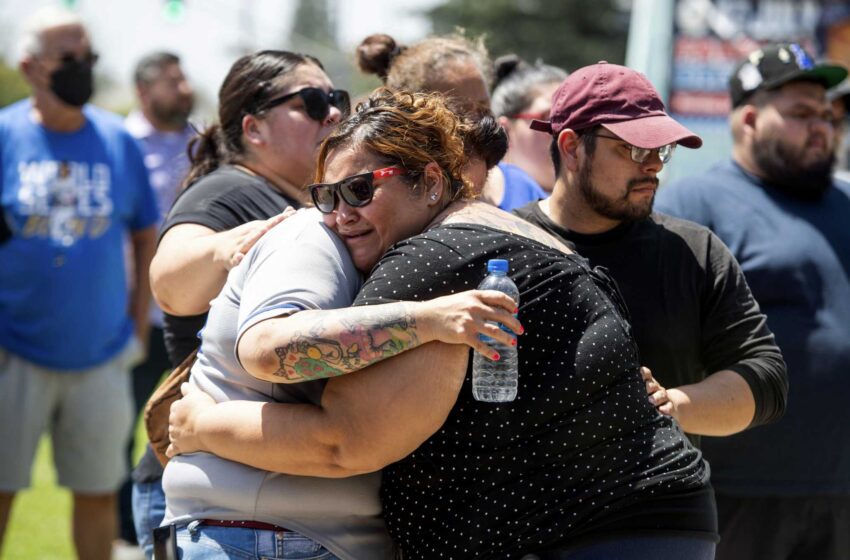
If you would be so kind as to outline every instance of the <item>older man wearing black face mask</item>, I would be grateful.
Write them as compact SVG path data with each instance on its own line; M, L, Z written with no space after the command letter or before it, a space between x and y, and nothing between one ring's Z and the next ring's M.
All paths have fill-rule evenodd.
M108 560L115 531L115 492L126 469L123 450L132 420L129 369L147 335L149 299L148 270L154 245L157 211L140 150L118 117L86 104L93 91L92 68L96 60L83 24L73 13L50 7L33 15L26 28L21 70L32 89L32 96L0 112L0 202L8 233L0 244L0 437L5 446L0 458L0 538L4 531L15 492L28 485L31 464L39 438L46 429L51 433L59 483L71 489L74 499L73 538L79 558ZM132 239L135 279L133 294L128 292L123 253L125 233Z

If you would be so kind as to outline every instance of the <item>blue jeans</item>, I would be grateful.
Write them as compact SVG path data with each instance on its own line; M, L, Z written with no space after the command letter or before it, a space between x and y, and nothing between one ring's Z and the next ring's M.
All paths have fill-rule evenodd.
M142 483L134 482L132 488L132 508L133 520L139 546L149 560L153 557L153 546L152 533L154 528L159 527L165 514L166 501L160 478L151 482Z
M242 560L340 560L320 544L307 537L294 532L211 526L193 522L176 528L177 542L181 558L195 560L229 559Z

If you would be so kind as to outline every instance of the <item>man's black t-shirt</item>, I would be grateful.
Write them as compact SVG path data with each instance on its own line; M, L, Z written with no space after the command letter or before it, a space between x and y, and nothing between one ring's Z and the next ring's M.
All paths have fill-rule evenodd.
M278 214L288 206L299 207L297 201L290 200L266 180L231 166L224 166L203 177L191 185L179 195L165 220L160 232L160 239L171 228L180 224L190 223L205 226L216 232L226 231L251 221L267 219ZM206 313L194 316L180 317L164 313L164 337L170 360L175 367L199 345L198 334L206 320Z
M619 296L605 275L590 270L582 257L565 254L529 239L478 225L446 225L397 244L381 260L358 295L355 305L428 299L476 287L486 274L486 262L493 257L510 260L510 275L520 289L520 318L527 332L518 338L519 382L517 399L512 403L492 404L473 400L471 388L471 365L459 396L444 426L411 455L385 468L381 493L388 530L406 558L503 558L571 546L578 541L622 533L691 533L716 538L716 520L706 464L672 419L659 414L649 402L638 370L639 356L627 322L618 311Z
M784 414L787 390L784 361L757 303L753 297L737 262L723 242L703 226L661 214L652 214L648 219L624 223L602 234L584 235L562 228L551 220L535 202L516 210L517 215L555 235L596 266L603 266L617 283L629 309L630 319L640 351L642 364L650 368L661 384L669 388L699 382L707 375L726 368L737 372L748 382L754 395L756 410L751 426L771 422Z

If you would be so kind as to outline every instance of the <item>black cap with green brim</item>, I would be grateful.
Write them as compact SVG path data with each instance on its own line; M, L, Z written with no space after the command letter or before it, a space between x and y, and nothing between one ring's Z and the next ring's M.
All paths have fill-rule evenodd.
M793 81L814 81L820 83L826 88L834 87L843 81L848 75L848 69L838 64L816 64L811 57L798 43L780 43L765 46L751 53L737 65L729 80L729 89L733 107L741 106L754 92L775 89Z

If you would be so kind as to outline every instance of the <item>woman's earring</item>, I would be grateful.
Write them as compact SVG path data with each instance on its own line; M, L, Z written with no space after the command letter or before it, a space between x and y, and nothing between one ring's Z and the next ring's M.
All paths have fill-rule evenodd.
M432 201L436 201L438 198L438 194L436 193L432 193L430 196L430 198Z

